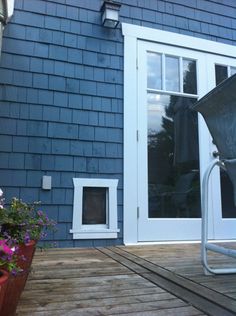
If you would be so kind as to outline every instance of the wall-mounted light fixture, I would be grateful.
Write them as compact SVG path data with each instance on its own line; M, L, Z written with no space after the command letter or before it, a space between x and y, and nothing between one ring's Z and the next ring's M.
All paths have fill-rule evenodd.
M6 5L5 0L0 0L0 55L1 55L2 39L4 26L6 21Z
M4 27L8 22L13 14L14 6L14 0L0 0L0 55L1 53L2 38Z
M118 26L119 22L119 12L121 5L118 3L114 1L110 0L105 0L101 8L102 18L102 22L103 26L111 28L115 28Z
M14 8L14 4L15 0L0 0L0 22L4 24L7 24L8 20L9 21L13 14Z
M0 0L0 21L1 23L5 23L6 17L6 6L5 1L1 0Z

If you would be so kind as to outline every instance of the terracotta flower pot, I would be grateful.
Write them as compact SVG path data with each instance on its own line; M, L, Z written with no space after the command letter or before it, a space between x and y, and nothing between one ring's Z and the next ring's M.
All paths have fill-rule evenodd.
M27 244L21 244L19 247L18 253L19 259L18 258L17 264L20 268L24 270L24 271L29 270L30 267L32 262L35 251L36 245L36 241L32 240ZM20 257L23 256L24 256L24 260Z
M2 307L5 294L5 290L6 291L9 278L9 273L7 271L0 269L0 315L2 315L1 311Z
M0 316L14 316L16 312L17 306L21 295L24 289L28 276L35 250L36 243L35 241L31 241L25 245L23 244L19 246L18 254L19 258L17 262L18 265L23 271L15 276L14 275L10 275L8 284L5 292L5 296L4 296L2 309L0 311ZM24 255L24 260L20 257Z
M3 300L2 307L0 311L0 315L3 316L14 316L16 312L17 307L20 297L25 285L27 277L27 273L23 272L16 275L17 276L10 275L5 293Z

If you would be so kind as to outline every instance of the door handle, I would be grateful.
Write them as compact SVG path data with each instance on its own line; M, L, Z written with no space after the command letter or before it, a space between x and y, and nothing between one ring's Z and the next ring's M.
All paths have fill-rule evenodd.
M214 158L218 158L220 155L218 151L213 151L212 154Z

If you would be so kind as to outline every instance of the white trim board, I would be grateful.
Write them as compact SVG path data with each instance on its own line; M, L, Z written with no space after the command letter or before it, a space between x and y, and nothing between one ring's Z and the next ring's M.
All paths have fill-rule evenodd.
M184 35L172 32L169 32L151 28L133 25L125 23L122 23L122 34L126 37L130 37L138 39L160 43L167 45L167 44L180 47L187 48L194 50L221 55L229 57L234 57L235 59L236 53L236 46L234 46L209 40L193 37L188 35Z

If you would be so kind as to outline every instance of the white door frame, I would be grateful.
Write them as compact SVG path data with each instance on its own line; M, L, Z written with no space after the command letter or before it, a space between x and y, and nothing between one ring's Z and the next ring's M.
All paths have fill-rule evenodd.
M195 99L199 98L206 94L207 80L206 57L206 53L201 53L180 47L175 47L163 44L138 40L138 87L137 91L138 97L137 112L138 120L137 124L139 133L139 139L137 145L138 153L137 157L138 169L138 203L140 211L138 221L138 240L143 242L152 241L198 240L200 239L201 227L201 218L148 218L148 176L147 141L148 137L147 132L147 110L146 106L147 98L147 71L146 54L149 51L172 56L180 56L184 58L190 58L196 61L197 88L198 90ZM210 136L206 129L205 122L200 119L199 130L201 136L199 140L199 147L206 146L206 136ZM212 226L212 215L209 211L209 238L213 237ZM187 94L179 92L177 95L188 97ZM208 161L201 167L208 166ZM210 137L207 143L210 143ZM166 233L168 228L168 234Z
M123 217L124 227L124 234L123 236L125 244L136 244L138 241L138 234L137 230L138 226L137 218L138 212L138 195L137 185L138 181L137 176L138 172L137 155L137 119L136 115L137 95L137 46L138 40L143 40L190 49L227 57L231 57L235 58L236 54L236 47L229 45L215 42L208 40L196 38L190 36L169 32L123 23L122 24L122 32L124 36L124 189L124 198L123 203L124 213ZM208 163L208 161L204 161L204 165ZM199 140L201 142L201 134ZM210 153L209 154L209 162L210 160Z

